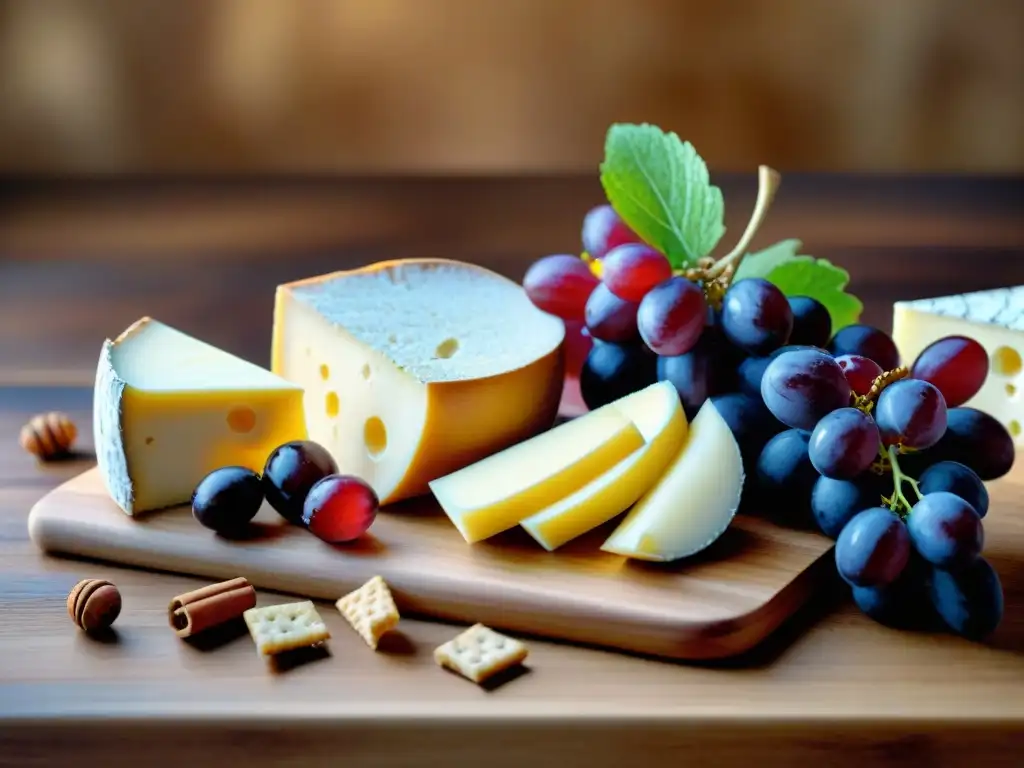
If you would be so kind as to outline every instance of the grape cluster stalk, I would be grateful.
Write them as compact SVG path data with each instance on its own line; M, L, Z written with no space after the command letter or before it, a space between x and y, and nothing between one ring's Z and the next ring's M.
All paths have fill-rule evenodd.
M966 638L979 639L993 632L1003 616L1003 591L998 575L982 554L989 499L985 483L1009 472L1015 453L1011 435L997 419L968 405L988 376L988 355L977 341L960 335L938 339L905 366L890 335L873 326L857 323L833 330L829 310L812 296L787 296L770 281L755 277L736 278L737 270L773 200L780 176L768 167L760 168L758 200L749 223L733 250L721 258L706 257L683 269L673 269L667 258L628 227L609 204L597 206L585 215L581 234L583 257L563 253L541 258L530 267L522 283L534 305L563 319L567 327L568 377L577 378L584 403L592 410L658 381L671 381L689 419L710 399L731 429L741 450L746 476L741 511L769 516L781 524L815 528L835 540L835 563L857 606L872 619L895 626L944 626Z

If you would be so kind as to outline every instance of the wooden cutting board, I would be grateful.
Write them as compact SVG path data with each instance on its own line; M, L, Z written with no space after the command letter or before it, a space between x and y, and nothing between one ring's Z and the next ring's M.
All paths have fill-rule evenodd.
M704 659L729 656L748 650L766 637L811 596L819 579L829 579L831 541L817 534L786 529L754 517L740 516L717 543L693 559L669 565L644 564L598 550L612 523L549 554L518 528L479 544L468 546L430 497L394 506L380 513L365 540L348 546L330 546L303 530L285 523L266 503L255 520L255 534L243 542L224 540L198 524L186 506L135 519L127 516L108 498L95 467L52 491L31 510L28 530L42 550L203 577L215 581L243 575L259 588L332 601L379 573L390 584L401 612L467 623L480 622L509 631L677 659Z

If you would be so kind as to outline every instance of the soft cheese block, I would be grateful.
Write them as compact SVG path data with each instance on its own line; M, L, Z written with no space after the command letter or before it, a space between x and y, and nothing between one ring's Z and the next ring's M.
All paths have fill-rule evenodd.
M98 463L106 488L117 504L130 515L188 502L199 481L213 469L231 464L261 471L270 452L284 442L306 438L302 388L237 357L150 318L143 318L102 346L95 383L93 425Z
M563 322L533 307L520 285L484 268L445 259L391 261L280 286L277 290L273 338L272 371L304 387L309 437L329 450L343 473L358 475L371 485L384 504L429 492L427 483L546 430L554 423L563 385Z
M670 381L662 381L627 396L610 405L633 423L644 438L645 444L606 472L599 475L575 492L522 521L521 525L541 546L550 551L610 520L627 509L653 485L678 453L686 438L688 425L677 391Z
M685 442L665 472L631 510L601 548L605 551L640 560L667 562L693 555L709 546L729 527L739 504L744 478L741 454L731 430L709 398L701 407L691 425Z
M482 540L515 526L527 516L570 495L644 445L644 436L628 417L609 405L567 422L531 439L430 483L430 488L443 509L466 540L471 543Z
M945 336L960 335L976 339L989 354L990 363L989 374L980 391L963 405L980 409L1000 420L1012 435L1017 446L1024 446L1024 405L1021 400L1024 384L1022 373L1022 357L1024 353L1024 286L975 292L959 295L900 302L894 304L893 335L904 365L911 366L916 358L929 344Z

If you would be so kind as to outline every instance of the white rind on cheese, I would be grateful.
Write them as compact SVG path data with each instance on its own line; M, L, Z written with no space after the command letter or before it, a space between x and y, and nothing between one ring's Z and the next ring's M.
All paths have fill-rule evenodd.
M897 302L895 306L905 308L916 312L959 319L971 322L999 326L1012 330L1024 331L1024 286L1019 286L980 291L957 295Z
M1000 421L1009 431L1018 447L1024 446L1024 365L1024 286L975 292L959 295L898 302L894 304L893 337L905 365L912 367L916 359L926 347L941 338L957 335L973 338L983 346L989 357L989 373L979 392L963 405L987 412Z
M738 445L731 430L711 400L706 400L694 419L683 447L657 482L636 504L602 546L605 551L635 559L659 562L669 562L693 555L708 547L728 529L739 505L744 479L743 465Z
M114 340L106 340L102 346L94 388L93 426L99 471L110 497L129 515L186 503L202 477L218 467L238 464L260 472L270 452L282 443L306 437L301 388L248 362L154 320L144 317Z
M428 492L428 483L552 427L563 385L563 323L533 307L519 284L481 267L442 259L390 261L279 286L275 306L272 371L303 386L309 436L333 454L341 472L359 476L371 485L384 505Z

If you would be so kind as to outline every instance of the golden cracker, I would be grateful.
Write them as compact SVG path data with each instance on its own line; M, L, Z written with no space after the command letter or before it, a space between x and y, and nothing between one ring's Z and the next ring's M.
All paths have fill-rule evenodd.
M335 604L337 608L349 623L372 649L376 650L381 637L397 625L400 616L390 591L385 581L379 575L372 578L358 589L338 599Z
M527 646L519 641L496 632L482 624L478 623L451 640L440 646L434 652L435 661L441 666L455 671L473 682L481 683L498 673L524 661L528 654Z
M260 655L271 655L318 644L330 638L330 634L311 600L293 603L276 605L248 609L242 615Z

